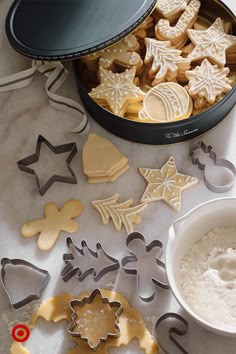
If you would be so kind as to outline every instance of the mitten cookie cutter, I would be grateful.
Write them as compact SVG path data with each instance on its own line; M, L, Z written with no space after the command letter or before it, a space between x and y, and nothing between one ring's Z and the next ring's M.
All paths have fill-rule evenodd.
M156 340L160 346L166 354L178 354L176 353L190 354L190 352L185 349L179 342L175 337L175 335L179 336L183 336L187 333L188 329L188 322L180 315L176 313L171 312L163 315L159 318L156 324L155 329L155 336ZM167 339L167 343L163 343L164 339ZM168 333L168 339L166 334L166 330ZM169 325L167 324L169 319ZM163 328L160 327L163 325Z
M103 276L110 272L118 270L120 268L120 264L118 260L114 258L105 252L101 244L99 243L96 244L96 251L93 251L87 244L84 240L81 243L81 248L75 245L71 238L69 236L67 239L67 246L70 252L63 255L63 259L66 264L64 268L61 273L62 278L64 282L68 282L72 277L77 276L78 280L82 281L88 276L92 273L92 276L95 281L99 281ZM95 266L93 265L83 272L80 268L80 265L73 267L72 261L75 260L75 255L80 258L81 256L81 262L83 262L83 257L87 257L85 253L89 253L95 259L99 259L99 254L100 250L104 255L112 264L108 265L109 266L104 267L97 272Z
M37 141L35 153L17 162L17 164L20 170L35 176L37 187L40 195L44 195L47 191L52 185L53 183L58 182L66 183L71 184L76 184L77 180L74 172L70 166L72 160L77 152L77 148L76 143L71 143L55 146L54 146L45 138L40 134ZM54 175L47 181L41 186L39 178L35 171L29 167L32 164L39 161L41 149L41 146L43 143L48 146L48 147L53 153L58 154L69 152L70 153L66 160L66 164L71 176Z
M11 306L12 306L16 309L20 308L28 304L33 301L38 299L41 298L43 292L46 287L47 286L50 279L50 275L48 271L40 268L31 263L21 259L14 259L4 258L2 259L1 260L1 279L3 287L9 299ZM5 280L6 276L6 266L8 265L10 264L17 267L18 266L24 266L36 271L41 274L45 275L44 279L41 283L39 287L37 292L29 295L23 299L17 302L13 302L12 299L11 294L8 290L6 286Z
M137 293L141 300L146 302L150 302L154 299L155 295L155 289L154 284L164 289L169 289L169 285L165 274L165 281L157 279L157 277L150 275L150 269L148 269L148 273L150 277L150 279L152 290L149 296L143 294L142 287L142 283L141 276L139 272L137 267L132 268L128 268L126 264L135 262L136 263L139 261L136 253L130 247L130 242L137 240L141 240L144 245L148 258L148 254L152 249L157 248L159 249L159 254L154 256L155 265L157 266L156 269L159 267L165 270L165 264L156 256L161 257L162 251L163 246L161 240L156 240L152 241L149 245L146 245L146 241L144 236L140 233L134 232L127 237L126 244L127 249L131 255L127 256L122 259L122 266L125 272L128 274L136 275L136 281Z
M119 317L122 312L122 306L120 302L116 301L111 301L107 298L102 297L102 295L100 289L95 289L90 295L89 297L85 297L81 300L76 300L78 299L72 300L70 302L70 306L72 313L71 315L72 321L69 326L68 331L69 334L75 337L79 337L83 340L87 342L90 348L94 351L96 351L101 343L102 342L106 342L110 336L110 338L116 338L120 336L120 331L118 323L119 323ZM98 343L94 345L92 344L87 336L82 336L81 332L75 330L77 326L77 315L74 309L75 306L79 306L82 307L86 305L87 304L92 304L92 303L98 294L101 298L103 305L107 305L111 308L117 308L117 311L115 313L115 320L114 324L117 331L115 332L110 332L106 333L106 336L100 338L99 342Z
M235 182L236 173L236 169L235 165L228 160L226 159L218 158L216 153L213 151L213 147L209 145L208 147L203 141L198 141L193 143L190 147L190 152L189 150L190 157L191 155L193 165L197 165L200 170L203 171L203 180L206 187L210 190L215 193L224 193L230 190L233 186ZM215 166L218 166L223 167L228 169L232 172L233 176L231 181L222 185L217 185L209 181L205 173L205 170L207 165L202 163L201 163L199 158L194 156L196 151L196 150L201 149L205 154L209 154L210 159L213 161Z

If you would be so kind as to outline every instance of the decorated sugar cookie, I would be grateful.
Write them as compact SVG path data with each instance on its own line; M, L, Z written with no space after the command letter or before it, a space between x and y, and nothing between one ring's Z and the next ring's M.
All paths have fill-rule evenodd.
M192 27L197 17L201 4L199 0L192 0L189 4L184 12L179 19L175 26L171 26L169 21L165 19L161 19L157 24L155 29L157 38L163 40L167 40L171 41L172 45L179 48L184 46L188 38L187 35L187 30Z
M100 76L101 84L97 87L92 89L92 91L88 94L97 102L103 101L107 103L112 112L117 115L123 116L125 112L127 104L133 102L140 102L145 97L145 93L139 88L134 84L134 80L136 71L135 67L120 74L111 72L101 67L99 72Z
M156 169L140 168L139 170L143 177L147 180L148 184L147 188L140 202L148 203L154 201L163 200L173 208L177 211L180 211L181 205L181 195L182 191L193 186L198 182L197 178L185 175L178 173L176 167L175 162L173 157L170 157L166 164L160 169Z
M162 83L152 88L146 95L143 102L143 109L139 113L139 118L145 120L148 118L158 123L163 122L167 122L179 120L187 118L191 115L192 111L192 101L189 95L185 89L180 85L176 83L172 82Z
M189 37L195 46L194 50L187 57L193 61L200 60L206 58L222 67L226 64L226 50L236 45L236 36L226 34L220 18L217 19L207 30L203 31L189 29L188 32Z
M190 68L191 60L181 57L181 51L171 48L171 43L168 41L159 41L155 39L150 38L146 38L145 41L146 49L145 64L153 63L149 72L150 76L156 75L151 85L155 86L161 82L175 80L178 74L178 70L184 72Z
M189 1L190 0L175 0L169 1L171 0L158 0L157 3L156 8L162 15L164 17L168 19L172 19L177 18L180 12L185 10Z
M216 65L212 65L206 58L199 67L198 65L194 70L186 71L186 76L189 80L188 91L191 96L196 99L200 99L203 103L197 106L195 104L195 108L202 108L207 101L209 104L213 104L216 102L216 98L221 96L229 92L232 88L231 84L231 80L227 77L230 71L229 68L220 68Z
M115 44L110 47L89 55L84 57L82 61L89 62L93 62L99 60L99 65L106 69L111 69L113 64L118 64L123 67L127 68L136 67L137 70L141 68L142 62L140 55L135 51L139 49L139 43L134 35L129 35L119 42Z

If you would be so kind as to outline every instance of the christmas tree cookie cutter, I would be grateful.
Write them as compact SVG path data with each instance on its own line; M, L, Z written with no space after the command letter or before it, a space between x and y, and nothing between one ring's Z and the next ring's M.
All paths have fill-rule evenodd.
M83 239L81 243L81 248L75 245L71 238L69 236L67 239L67 246L70 252L63 255L63 259L66 265L62 271L61 275L64 282L67 282L75 276L77 277L79 281L83 281L86 277L92 274L92 276L95 281L99 281L103 276L110 272L118 270L120 268L120 264L118 260L107 254L100 243L96 243L96 251L92 250ZM85 256L86 260L89 256L92 256L96 262L87 269L82 270L83 260ZM99 263L101 253L109 261L109 265L104 267L104 265L100 266ZM100 269L96 268L100 267Z
M38 299L41 298L43 292L46 287L47 286L50 279L50 275L48 271L40 268L29 262L21 259L14 259L4 258L2 259L1 260L1 279L3 287L9 299L11 306L12 306L16 309L18 309L28 304L33 301ZM12 301L12 297L11 293L7 288L5 280L6 280L6 266L8 265L12 265L16 267L20 266L24 266L30 268L38 273L40 273L45 276L43 280L40 284L36 293L32 294L30 294L26 297L19 301L15 302Z
M141 300L146 302L150 302L154 299L155 295L155 289L154 284L164 289L169 289L169 286L165 272L165 264L159 259L162 254L162 250L163 246L161 240L154 240L147 246L145 238L141 233L135 232L127 237L126 243L127 249L131 255L127 256L123 258L121 263L124 271L128 274L136 275L136 279L137 293ZM142 266L142 263L145 263L152 256L153 261L152 264L152 268ZM133 249L132 242L137 243L138 241L138 248ZM151 253L156 247L159 252L155 252L155 256ZM144 248L143 249L139 259L140 251L140 247ZM162 272L158 272L159 268L162 269ZM131 262L131 266L127 265Z
M77 180L75 174L70 165L73 159L77 152L77 148L76 143L71 143L55 146L54 146L45 138L40 134L37 141L35 153L17 162L17 164L20 170L35 176L37 187L40 194L41 195L45 194L50 187L51 187L53 183L58 182L73 184L77 184ZM54 175L47 181L42 185L41 184L38 176L34 169L31 169L29 166L34 163L39 161L40 157L41 147L42 144L45 144L53 153L58 154L69 152L70 153L66 160L66 164L71 176Z
M156 323L155 330L155 338L158 343L165 353L170 354L174 353L190 354L190 352L186 350L183 346L175 336L184 336L188 331L188 322L180 315L176 313L171 312L165 314L160 317Z
M75 337L79 337L83 340L88 343L89 347L94 351L96 351L101 343L101 342L105 342L110 338L116 338L120 336L119 321L119 317L122 312L122 306L120 302L116 301L111 301L107 298L102 296L100 289L95 289L90 295L89 297L85 297L80 300L75 299L70 301L70 307L72 312L71 315L72 321L69 326L68 331L69 334ZM104 312L107 305L110 309L117 308L114 314L115 316L114 326L115 331L107 331L105 335L98 339L94 340L87 335L89 334L83 335L82 331L78 329L79 323L84 319L80 317L78 322L78 317L76 312L75 307L83 307L87 305L91 305L97 296L99 296L104 307ZM86 314L86 322L88 322L85 327L90 327L89 326L88 312L92 313L92 310L87 310ZM94 318L97 314L97 310L94 315L92 314ZM89 328L85 328L86 331Z
M193 165L197 165L200 170L203 171L203 180L206 187L211 191L215 193L224 193L230 190L233 186L235 182L236 173L236 169L235 165L228 160L226 159L218 158L216 153L213 151L213 147L209 145L208 147L202 140L194 142L190 147L190 149L189 153L192 159L192 161ZM196 156L196 151L200 149L201 149L204 153L205 154L209 154L209 159L213 161L215 166L223 167L231 171L232 175L232 177L228 183L217 185L209 180L206 174L207 163L202 163L200 158Z

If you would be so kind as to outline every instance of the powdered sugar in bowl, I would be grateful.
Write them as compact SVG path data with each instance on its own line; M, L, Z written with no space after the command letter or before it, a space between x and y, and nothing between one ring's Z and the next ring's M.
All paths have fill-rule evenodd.
M225 198L215 200L202 204L191 211L172 225L169 230L169 236L166 253L166 270L171 289L177 300L180 304L192 317L197 322L202 326L218 334L236 337L236 198Z

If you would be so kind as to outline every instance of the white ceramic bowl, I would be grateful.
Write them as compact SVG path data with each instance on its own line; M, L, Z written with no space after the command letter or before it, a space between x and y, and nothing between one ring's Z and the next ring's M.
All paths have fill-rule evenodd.
M200 205L192 210L184 216L173 223L169 230L169 237L166 252L166 270L171 289L178 302L191 316L195 321L203 327L218 334L229 336L236 337L236 329L233 331L224 330L223 326L218 326L214 325L197 315L189 306L182 295L179 278L180 276L180 264L187 252L195 243L201 239L204 234L216 227L232 227L236 228L236 198L225 198L221 199L217 199Z

